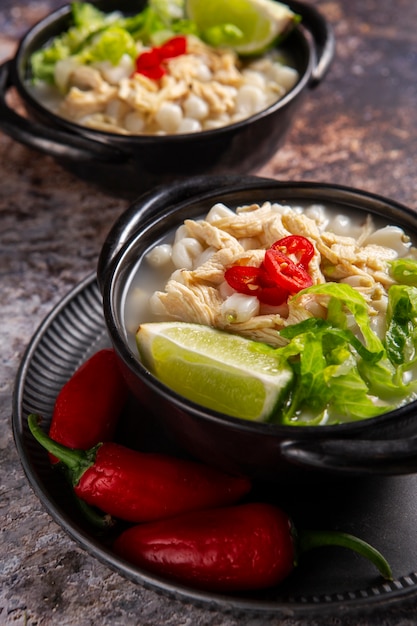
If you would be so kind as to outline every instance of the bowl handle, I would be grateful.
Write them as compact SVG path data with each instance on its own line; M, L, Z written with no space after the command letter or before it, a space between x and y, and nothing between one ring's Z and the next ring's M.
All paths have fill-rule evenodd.
M294 465L305 468L324 470L330 470L347 475L371 474L388 475L413 473L417 471L417 436L402 439L382 440L373 440L331 439L323 441L312 440L294 441L287 441L282 444L281 449L283 457Z
M8 90L12 85L12 61L8 60L0 66L0 129L6 134L15 140L29 147L56 158L83 161L97 160L103 162L119 163L127 160L128 155L117 149L111 148L103 143L97 142L31 121L15 112L7 103L6 96Z
M226 187L230 189L234 186L240 189L253 186L255 180L260 185L271 185L271 181L254 176L246 176L243 182L240 175L225 174L227 175L196 176L176 183L172 185L164 184L140 195L137 199L114 223L106 238L102 247L97 266L97 277L99 286L102 292L106 281L111 272L118 255L122 248L135 237L136 233L145 228L149 221L153 220L157 215L166 213L168 209L174 205L179 204L196 195L204 198L204 194L212 194L214 190Z
M328 22L314 6L306 4L297 0L290 0L286 3L297 14L301 15L302 19L301 24L311 33L314 43L317 57L315 67L312 73L309 85L313 87L317 86L324 77L330 66L335 53L335 40L333 30Z

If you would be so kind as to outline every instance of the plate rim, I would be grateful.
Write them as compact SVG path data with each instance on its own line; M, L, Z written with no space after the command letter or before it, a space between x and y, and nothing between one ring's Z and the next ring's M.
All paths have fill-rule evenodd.
M37 478L35 466L24 445L22 403L27 375L33 358L46 333L53 325L56 318L63 314L69 305L88 290L93 290L101 301L96 272L92 272L66 293L66 295L54 305L38 326L24 351L16 374L12 402L12 428L14 441L22 468L32 490L40 501L41 505L58 525L80 548L123 577L147 589L168 597L192 604L196 607L236 614L272 615L292 618L320 615L351 615L360 611L364 614L376 609L394 606L417 595L417 572L413 572L377 586L373 585L364 595L363 590L352 591L313 596L310 600L296 601L251 599L230 595L209 593L175 583L130 564L117 556L99 542L94 536L78 526L52 498L45 485ZM105 327L104 314L101 315L104 334L108 334Z

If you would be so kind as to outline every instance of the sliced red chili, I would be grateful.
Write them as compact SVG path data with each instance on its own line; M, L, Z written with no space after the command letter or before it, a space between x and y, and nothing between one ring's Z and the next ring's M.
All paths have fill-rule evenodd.
M266 304L272 306L278 306L286 302L290 294L286 291L280 287L275 286L273 287L265 287L261 288L259 293L258 298L261 303Z
M258 279L259 285L263 288L272 288L277 287L275 280L271 277L266 268L264 262L262 262L262 263L258 271L259 271L259 275Z
M160 60L176 57L186 53L187 41L186 37L180 35L174 37L167 41L161 46L157 49Z
M291 254L295 255L298 265L302 265L305 269L308 265L315 252L313 244L305 237L298 235L289 235L279 240L272 244L271 248L280 252L287 256Z
M250 295L257 295L260 289L259 279L260 273L260 268L249 266L240 266L236 265L231 267L226 270L224 276L229 285L239 293Z
M167 72L163 65L163 61L186 53L187 40L185 36L176 36L167 41L161 47L154 47L140 54L136 60L136 72L144 75L154 80L159 80Z
M250 266L233 266L225 271L225 278L229 285L239 293L250 295L256 295L261 303L277 306L286 301L290 295L308 287L312 285L312 280L306 269L315 251L312 243L305 236L291 235L277 241L266 251L263 263L259 268ZM289 255L296 256L294 262Z
M159 54L157 49L153 48L152 50L146 51L139 55L136 61L136 71L150 78L154 79L158 79L162 77L165 73L165 69L161 66L160 61Z
M264 264L267 271L276 283L279 286L290 293L295 293L312 285L312 280L310 276L303 266L295 264L289 257L277 250L271 248L265 252Z
M225 273L225 278L229 285L239 293L257 296L260 302L274 306L280 305L287 300L289 293L276 284L276 282L271 278L262 263L260 268L249 266L233 266L227 269Z
M160 79L166 74L166 70L160 65L156 66L155 66L148 68L141 68L137 70L137 72L153 80L158 80Z
M258 282L260 286L259 294L258 292L257 295L260 302L268 305L277 306L281 304L287 300L289 294L276 283L269 274L265 267L264 263L262 263L259 269L259 273Z

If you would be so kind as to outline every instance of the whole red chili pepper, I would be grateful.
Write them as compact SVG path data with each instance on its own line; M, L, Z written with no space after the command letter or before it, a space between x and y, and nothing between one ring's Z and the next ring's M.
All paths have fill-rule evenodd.
M165 518L184 512L213 507L222 506L236 502L249 492L252 483L243 477L229 475L203 464L163 454L138 452L113 442L102 443L88 451L71 450L51 440L42 430L39 425L39 416L32 414L28 418L29 427L36 440L50 453L60 459L67 468L76 496L85 502L116 518L132 522L141 522Z
M353 549L373 562L386 579L393 579L390 566L381 554L367 543L352 535L339 532L304 531L297 539L290 517L279 508L265 503L250 503L185 514L169 519L131 527L122 533L113 544L114 551L124 559L142 568L184 584L209 591L225 592L254 590L275 586L288 576L297 564L299 554L309 549L326 545L337 545Z
M121 413L125 405L128 394L128 388L117 364L117 357L112 349L104 349L97 352L78 369L62 388L56 399L49 432L49 436L54 440L68 447L86 450L103 441L108 441L112 439ZM51 461L57 461L51 457Z

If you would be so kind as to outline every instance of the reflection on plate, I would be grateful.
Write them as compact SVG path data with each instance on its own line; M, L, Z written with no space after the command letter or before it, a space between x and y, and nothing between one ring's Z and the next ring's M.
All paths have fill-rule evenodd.
M269 613L277 616L309 616L353 612L391 605L417 594L417 475L360 479L347 479L342 482L283 488L258 484L253 497L274 501L291 513L297 527L337 529L356 534L382 551L391 564L394 574L394 582L383 582L372 565L357 555L343 549L331 548L313 552L305 556L297 570L279 588L251 594L231 595L209 594L178 585L125 563L113 554L105 537L96 536L81 518L69 491L65 489L61 475L50 468L47 455L33 439L27 428L26 419L29 412L42 413L47 426L50 420L55 399L62 385L88 356L109 343L102 313L101 296L94 276L89 276L51 312L36 332L24 356L17 377L14 396L13 427L16 444L24 470L33 489L54 520L85 550L130 580L168 595L214 609L241 612ZM117 438L122 443L137 439L139 448L166 450L173 446L154 425L149 417L133 401L122 419Z

